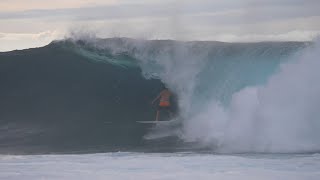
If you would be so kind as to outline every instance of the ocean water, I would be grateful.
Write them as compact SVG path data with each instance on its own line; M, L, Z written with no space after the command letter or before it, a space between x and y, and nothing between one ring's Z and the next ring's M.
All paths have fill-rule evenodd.
M0 179L12 180L21 179L31 180L46 179L77 179L81 180L90 179L109 179L118 180L129 179L156 180L160 179L175 180L189 180L200 179L207 180L212 179L231 180L235 179L240 180L279 180L283 179L302 180L317 180L320 176L320 158L319 154L246 154L233 155L213 154L183 153L140 153L119 152L115 153L88 154L76 155L27 155L23 156L5 155L0 155Z
M318 80L320 64L320 45L318 40L311 42L270 42L248 43L198 42L185 42L165 40L156 40L152 41L121 38L101 39L84 38L71 39L53 42L45 47L0 53L0 179L197 179L312 179L320 179L320 132L320 115L318 109L320 105L320 84ZM153 125L140 124L135 121L154 120L155 108L149 104L164 86L168 87L175 95L175 117L168 123Z

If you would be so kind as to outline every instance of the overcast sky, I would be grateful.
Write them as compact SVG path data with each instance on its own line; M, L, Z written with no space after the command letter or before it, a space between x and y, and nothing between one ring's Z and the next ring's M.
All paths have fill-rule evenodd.
M320 0L53 0L0 0L0 51L42 46L55 39L60 39L71 34L80 35L87 33L99 37L127 37L151 39L203 40L213 40L230 42L257 41L308 41L320 35Z

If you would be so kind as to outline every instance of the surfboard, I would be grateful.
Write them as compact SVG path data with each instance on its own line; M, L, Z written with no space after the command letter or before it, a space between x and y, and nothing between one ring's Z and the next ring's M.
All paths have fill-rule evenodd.
M167 123L172 121L168 120L166 121L136 121L137 123L150 124L154 124Z

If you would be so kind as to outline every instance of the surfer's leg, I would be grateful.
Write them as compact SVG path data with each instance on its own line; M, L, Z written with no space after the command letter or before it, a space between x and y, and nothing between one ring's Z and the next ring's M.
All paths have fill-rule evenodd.
M173 118L174 116L172 111L170 110L168 110L170 118Z
M156 116L156 120L154 121L158 121L159 115L159 110L157 110Z
M170 105L167 109L169 116L169 117L171 120L174 116L174 114L171 106Z

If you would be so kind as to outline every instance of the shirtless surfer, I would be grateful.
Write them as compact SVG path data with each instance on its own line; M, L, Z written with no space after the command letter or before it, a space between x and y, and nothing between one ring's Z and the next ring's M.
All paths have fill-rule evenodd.
M156 118L155 121L158 121L159 120L159 116L160 110L164 110L168 111L171 117L172 117L172 111L171 107L170 98L172 95L172 93L167 89L169 88L164 87L164 88L160 93L152 102L153 105L160 97L160 99L159 104L157 108Z

